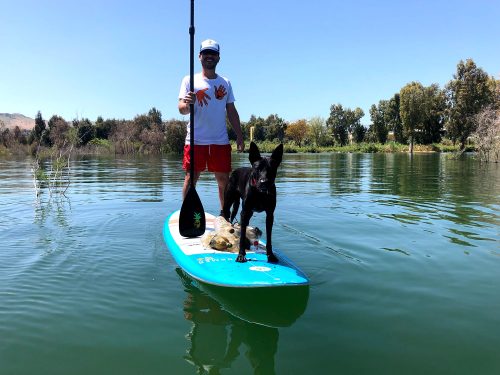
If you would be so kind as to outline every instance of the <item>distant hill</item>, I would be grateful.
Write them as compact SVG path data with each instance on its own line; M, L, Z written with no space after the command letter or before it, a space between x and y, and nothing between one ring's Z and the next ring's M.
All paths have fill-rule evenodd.
M31 130L35 124L35 120L18 113L13 114L5 113L0 113L0 121L7 127L5 128L14 129L17 125L22 130Z

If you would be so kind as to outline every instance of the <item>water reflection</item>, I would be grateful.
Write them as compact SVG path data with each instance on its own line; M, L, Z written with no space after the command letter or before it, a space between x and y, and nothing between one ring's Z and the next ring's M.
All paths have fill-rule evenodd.
M54 213L54 220L60 227L67 228L68 226L68 212L71 213L71 202L69 198L62 195L56 194L47 200L37 197L34 208L34 223L40 225L44 225L49 217Z
M183 173L177 156L136 156L132 157L108 158L82 158L74 161L72 167L72 182L81 189L78 193L90 193L95 192L105 199L114 199L114 194L129 196L129 201L145 202L162 202L164 189L166 185L182 186L182 180L179 176Z
M485 206L497 207L500 182L497 165L479 163L469 155L459 160L452 159L448 155L436 154L419 155L413 158L406 154L339 154L335 154L331 156L330 173L330 187L332 195L351 195L358 194L358 200L363 198L363 194L369 199L383 205L412 211L412 213L406 212L393 218L407 222L414 222L429 219L444 218L460 225L475 225L479 219L490 223L496 219L490 210L484 210Z
M349 154L285 155L278 181L278 191L281 196L277 208L286 214L286 225L296 231L303 231L304 225L299 219L293 220L293 215L296 211L307 213L309 228L323 228L327 222L334 222L338 228L345 223L344 233L352 232L351 228L358 226L361 232L372 237L384 233L404 238L406 243L410 243L412 237L429 238L437 233L433 243L446 239L442 246L452 245L469 248L492 247L492 228L498 226L498 209L500 205L500 165L492 163L481 164L470 155L455 159L446 154L432 153L412 156L402 153L388 154ZM411 245L406 248L386 241L380 248L409 255ZM321 238L321 230L310 231L316 237ZM345 240L346 246L352 246L353 240ZM331 237L324 236L326 240L331 242Z
M287 297L276 299L276 294L265 296L266 292L246 289L241 296L237 289L235 294L231 289L205 285L194 281L181 270L176 269L187 293L184 303L184 317L193 323L191 330L187 335L189 345L184 358L195 367L198 374L219 374L222 369L231 368L234 362L243 354L255 374L275 374L275 356L278 347L279 331L277 327L290 325L304 312L308 297L308 288L288 289L293 293ZM293 305L293 309L288 309L289 304ZM293 302L288 298L293 295Z

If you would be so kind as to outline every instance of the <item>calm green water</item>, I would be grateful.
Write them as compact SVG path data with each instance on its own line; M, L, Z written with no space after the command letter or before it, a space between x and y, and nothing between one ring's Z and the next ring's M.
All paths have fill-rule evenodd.
M369 155L323 154L319 155L285 155L278 179L278 203L273 243L297 263L311 277L311 288L276 295L247 292L243 296L194 284L178 270L162 239L162 226L167 215L181 206L181 185L180 158L126 159L92 158L72 161L72 182L65 199L49 199L47 191L35 199L28 160L0 160L0 374L194 374L198 373L253 374L500 374L500 165L481 165L469 157L464 160L452 160L444 155ZM215 183L207 176L201 179L197 189L207 211L218 212ZM257 214L251 223L264 228L265 214ZM246 155L235 155L235 166L247 165Z

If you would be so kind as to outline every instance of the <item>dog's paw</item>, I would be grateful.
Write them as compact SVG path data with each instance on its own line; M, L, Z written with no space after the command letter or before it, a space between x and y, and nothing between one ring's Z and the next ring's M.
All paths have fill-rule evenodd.
M237 262L243 263L248 261L247 260L245 256L246 255L239 254L236 259L236 263Z
M272 253L267 255L268 261L270 263L279 263L279 261L277 257Z

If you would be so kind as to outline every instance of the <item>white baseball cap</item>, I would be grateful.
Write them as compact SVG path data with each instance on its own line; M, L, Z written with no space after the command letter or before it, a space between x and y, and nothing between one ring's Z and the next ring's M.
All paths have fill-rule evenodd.
M220 48L218 43L214 40L209 39L205 40L201 43L200 52L207 50L211 50L216 52L218 53L220 52Z

